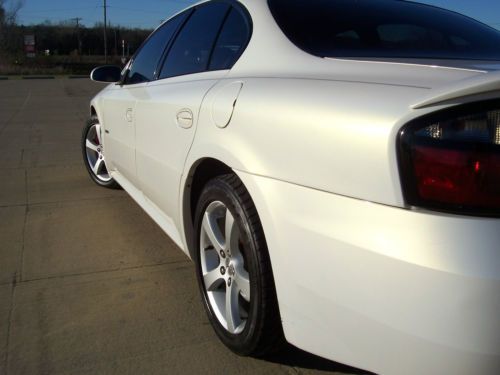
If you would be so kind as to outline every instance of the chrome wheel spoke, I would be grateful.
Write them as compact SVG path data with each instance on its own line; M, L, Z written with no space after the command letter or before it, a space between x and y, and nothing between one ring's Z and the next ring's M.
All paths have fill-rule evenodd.
M221 274L219 269L217 268L216 268L204 274L203 278L204 278L205 287L207 291L214 291L218 289L225 281Z
M104 163L103 159L98 158L95 164L92 168L92 170L94 173L94 174L98 176L100 173L104 164Z
M98 152L98 145L96 145L88 139L86 141L86 148L95 152Z
M230 333L235 333L237 329L240 325L242 323L239 313L238 290L233 287L233 282L226 288L226 316L227 328Z
M100 124L96 124L95 127L97 137L99 145L102 145L101 134L101 126Z
M234 281L238 290L243 298L248 302L250 302L250 284L249 277L248 273L244 270L243 269L237 271L234 278Z
M207 211L204 216L203 224L203 228L208 237L209 240L216 250L219 251L223 250L225 246L225 241L213 215Z
M238 245L238 235L237 226L235 222L234 218L229 209L226 209L225 224L225 249L228 254L231 254Z

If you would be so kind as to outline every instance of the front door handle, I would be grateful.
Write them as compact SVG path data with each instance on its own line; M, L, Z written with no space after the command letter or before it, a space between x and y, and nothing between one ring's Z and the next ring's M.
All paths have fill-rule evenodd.
M182 109L177 113L176 117L176 121L179 126L185 129L190 129L193 125L193 114L191 110L189 109Z
M128 108L126 111L126 118L127 122L133 122L133 110L132 108Z

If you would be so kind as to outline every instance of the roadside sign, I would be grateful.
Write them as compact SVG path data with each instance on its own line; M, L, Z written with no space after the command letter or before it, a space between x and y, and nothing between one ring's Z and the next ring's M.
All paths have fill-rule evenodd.
M31 34L24 36L24 46L25 52L27 57L32 58L36 56L36 52L35 35Z
M29 35L25 35L24 38L24 44L27 45L35 46L35 35L31 35L33 34Z

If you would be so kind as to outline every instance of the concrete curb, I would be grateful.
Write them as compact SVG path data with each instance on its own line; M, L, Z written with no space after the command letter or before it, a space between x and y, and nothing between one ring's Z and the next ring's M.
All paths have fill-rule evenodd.
M22 76L21 79L27 80L36 79L55 79L55 76Z
M91 78L87 75L73 75L69 76L0 76L0 81L7 80L15 80L19 79L26 80L39 80L60 79L87 79Z

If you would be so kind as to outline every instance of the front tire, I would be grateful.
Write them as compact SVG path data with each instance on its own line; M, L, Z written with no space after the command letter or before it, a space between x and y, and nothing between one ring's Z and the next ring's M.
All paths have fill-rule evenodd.
M278 349L284 341L270 261L262 227L256 209L248 192L236 175L224 175L209 181L202 192L198 202L195 217L196 246L195 259L198 282L207 314L216 333L224 344L237 354L244 355L263 356Z
M93 116L86 124L83 130L81 144L84 163L91 178L97 185L112 189L119 189L120 187L118 183L111 177L106 165L106 161L102 139L102 128L97 117Z

